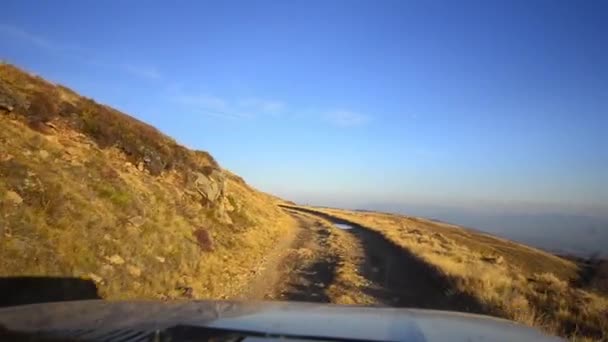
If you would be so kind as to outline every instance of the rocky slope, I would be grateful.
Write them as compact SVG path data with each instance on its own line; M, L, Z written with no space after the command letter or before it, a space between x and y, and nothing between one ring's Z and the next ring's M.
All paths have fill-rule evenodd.
M90 279L96 283L100 295L105 298L230 298L241 292L279 236L293 228L293 220L275 205L276 199L250 187L239 177L222 168L207 152L186 149L154 128L114 109L79 95L65 87L51 83L8 64L0 64L0 277L31 276L57 276Z

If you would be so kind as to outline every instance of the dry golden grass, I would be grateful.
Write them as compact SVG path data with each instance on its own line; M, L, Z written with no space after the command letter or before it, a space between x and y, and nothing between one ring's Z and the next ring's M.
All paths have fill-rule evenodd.
M489 312L502 317L518 321L531 326L539 327L549 332L577 340L604 340L608 338L608 298L594 291L573 286L577 278L578 266L569 261L533 248L478 232L424 219L372 212L359 212L335 209L307 207L369 228L379 232L396 244L413 253L447 276L456 284L459 290L472 295L487 307Z
M292 219L275 205L276 199L250 188L242 179L220 168L206 152L187 150L151 127L109 108L80 97L69 90L24 73L11 66L0 65L0 90L27 103L40 94L46 96L34 109L16 106L11 113L0 108L0 276L68 276L92 279L96 282L102 297L114 299L191 297L198 298L230 298L240 293L253 276L250 271L258 265L286 229L293 225ZM225 193L214 203L207 203L187 185L193 172L208 173L210 168L225 175ZM70 107L69 115L62 116L61 109ZM88 128L81 126L83 121L90 120ZM46 115L45 110L60 111ZM144 161L145 167L135 167Z

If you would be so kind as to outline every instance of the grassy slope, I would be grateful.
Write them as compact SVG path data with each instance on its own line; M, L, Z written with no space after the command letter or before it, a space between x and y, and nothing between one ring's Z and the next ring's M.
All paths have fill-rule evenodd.
M476 297L497 315L533 326L538 326L552 333L579 339L608 339L608 298L591 290L579 288L572 284L578 279L578 267L573 263L545 252L520 244L456 226L419 218L372 212L363 212L323 208L306 208L322 212L376 230L398 245L412 252L448 276L460 290Z
M0 84L3 95L16 101L12 112L0 109L0 276L51 275L90 278L96 281L103 298L176 298L185 296L199 298L225 298L234 296L248 283L251 272L283 232L292 228L293 221L275 205L275 199L251 188L238 177L218 166L211 156L204 152L187 150L153 128L117 111L80 97L68 89L51 84L8 65L0 65ZM224 193L214 202L205 201L192 185L193 176L210 173L224 175ZM211 241L204 244L198 242L193 232L203 230Z

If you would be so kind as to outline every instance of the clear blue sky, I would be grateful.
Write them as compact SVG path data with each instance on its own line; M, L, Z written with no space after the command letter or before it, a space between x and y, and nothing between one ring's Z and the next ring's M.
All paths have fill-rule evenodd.
M124 111L155 126L189 147L210 151L224 167L233 170L260 189L303 202L355 206L370 202L411 203L467 207L475 206L602 213L608 211L608 2L604 1L535 1L185 1L156 3L149 1L3 1L0 28L0 58L8 61Z

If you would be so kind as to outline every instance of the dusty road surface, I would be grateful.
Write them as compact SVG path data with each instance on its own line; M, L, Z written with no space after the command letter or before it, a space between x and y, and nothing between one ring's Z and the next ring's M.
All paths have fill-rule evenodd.
M474 299L457 291L453 285L430 267L405 250L393 244L378 233L363 227L326 215L301 209L285 208L298 222L298 227L292 236L286 236L277 246L274 253L269 256L264 268L242 298L253 299L300 301L346 304L357 304L437 309L481 313L485 313Z

